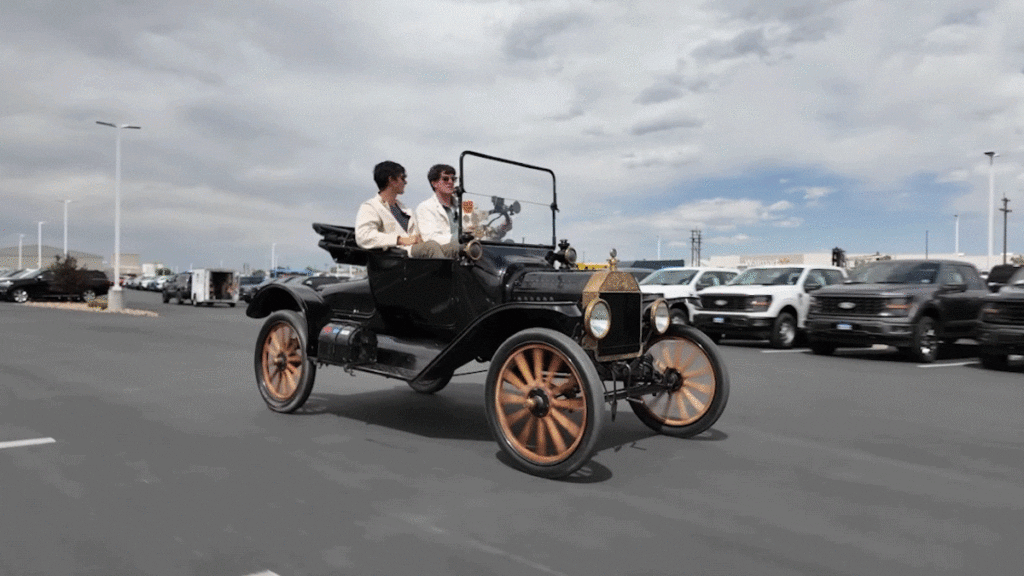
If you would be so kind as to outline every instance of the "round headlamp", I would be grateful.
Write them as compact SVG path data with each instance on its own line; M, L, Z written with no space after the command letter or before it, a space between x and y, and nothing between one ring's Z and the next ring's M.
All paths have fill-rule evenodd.
M599 298L597 298L588 305L585 312L584 319L585 328L588 334L595 339L599 340L605 337L609 334L611 325L611 313L610 308L607 302Z
M667 302L663 299L659 299L650 307L650 323L654 330L659 334L663 334L667 331L671 324L671 320L670 311Z

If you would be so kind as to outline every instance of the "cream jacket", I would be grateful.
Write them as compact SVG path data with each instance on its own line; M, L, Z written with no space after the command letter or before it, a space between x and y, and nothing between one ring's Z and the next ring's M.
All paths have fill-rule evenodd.
M411 255L411 246L398 246L398 237L419 233L416 215L405 208L403 204L396 200L399 207L410 216L409 229L404 231L380 196L378 193L361 204L358 210L356 221L356 241L360 247L369 249L399 247Z
M442 246L452 241L451 225L448 214L435 193L418 205L416 209L416 218L420 233L424 241L434 240Z

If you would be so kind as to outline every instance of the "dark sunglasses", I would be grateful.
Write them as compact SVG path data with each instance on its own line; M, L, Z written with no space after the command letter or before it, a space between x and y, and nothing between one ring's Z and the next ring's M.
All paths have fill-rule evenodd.
M453 176L442 176L440 179L445 182L457 182L458 178Z

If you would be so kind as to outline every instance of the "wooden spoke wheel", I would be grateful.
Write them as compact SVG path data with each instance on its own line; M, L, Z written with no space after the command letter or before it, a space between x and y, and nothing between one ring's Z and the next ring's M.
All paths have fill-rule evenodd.
M564 477L579 469L591 456L602 424L604 411L603 389L592 362L578 344L561 333L546 329L529 329L512 336L496 352L488 375L485 396L488 421L503 451L521 468L534 475L550 478Z
M305 322L302 316L290 310L282 310L271 315L264 324L257 342L255 354L255 367L258 389L269 408L279 412L292 412L303 405L311 392L315 376L315 365L308 356L306 329Z
M630 403L631 408L646 425L658 432L678 437L690 437L705 431L715 423L724 410L729 394L728 374L715 344L704 334L698 330L688 327L673 326L668 333L651 341L647 352L667 389L643 396Z

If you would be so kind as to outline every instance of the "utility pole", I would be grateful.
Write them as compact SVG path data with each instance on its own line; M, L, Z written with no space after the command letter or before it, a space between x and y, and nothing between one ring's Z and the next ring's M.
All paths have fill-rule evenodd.
M701 261L701 230L691 230L691 266L699 266Z
M1004 213L1004 222L1003 255L1002 262L1005 266L1007 257L1007 217L1009 212L1013 211L1007 207L1009 200L1005 195L1002 199L1003 204L1003 208L999 209Z

